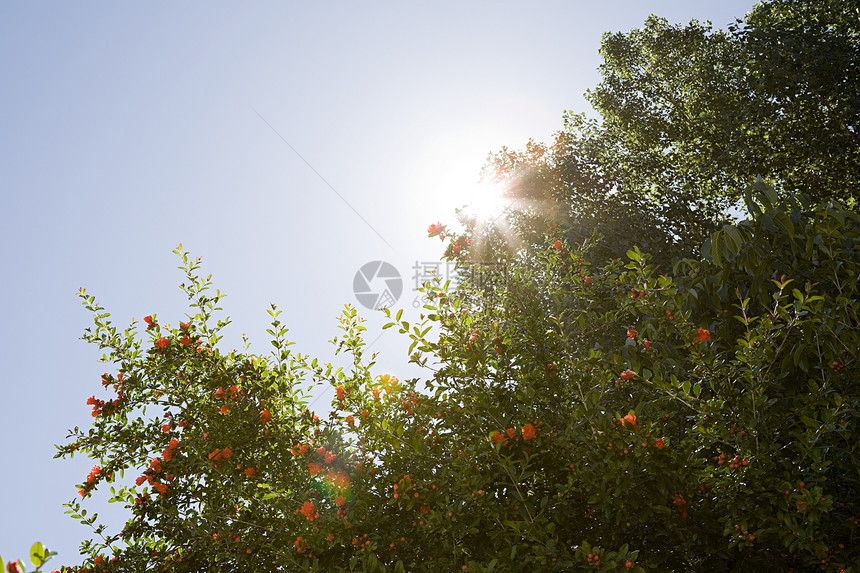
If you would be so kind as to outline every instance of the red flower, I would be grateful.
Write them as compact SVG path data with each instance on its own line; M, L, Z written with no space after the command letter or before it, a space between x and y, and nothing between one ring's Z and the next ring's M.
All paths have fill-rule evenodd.
M431 237L442 234L443 228L441 222L437 222L429 225L427 231L429 236Z
M499 432L494 432L491 439L492 439L493 444L497 444L505 439L505 435L503 433Z
M562 244L560 240L558 240L554 242L553 247L558 250L562 250Z
M633 414L629 414L624 416L622 421L622 425L630 425L634 430L638 430L638 426L636 422L636 416Z
M634 327L630 327L632 328L628 329L627 334L630 339L635 339L637 336L637 331Z
M343 387L341 386L337 386L336 389L337 397L339 401L343 401L345 396L345 391Z
M592 278L587 276L587 277L584 278L584 282L587 286L588 285L592 284L593 280Z
M355 421L354 417L352 415L345 417L345 421L351 426L353 426Z
M629 380L635 377L636 376L636 372L629 369L627 369L621 373L621 378L624 380Z
M660 438L655 441L654 446L659 449L663 449L665 443L663 439L664 438Z
M261 421L263 425L267 424L271 419L272 417L271 413L266 409L260 412Z
M317 513L313 502L309 501L306 501L298 512L304 514L307 520L311 521L319 517L319 514Z
M325 463L330 464L334 461L336 460L337 456L331 452L327 452L326 451L324 461L325 459Z
M169 345L169 341L166 337L161 337L155 342L155 346L159 348L159 349L163 349L167 347Z
M710 333L707 329L702 328L698 328L696 337L694 341L694 345L700 342L707 341L711 340Z
M251 467L245 469L245 474L250 477L254 475L256 472L257 471L253 468L249 468Z
M144 317L144 322L151 326L154 324L153 319L151 315L148 315Z
M160 483L156 483L155 485L154 483L154 488L159 491L159 493L163 495L167 493L169 487L165 484Z
M180 340L180 343L185 346L187 346L191 345L192 341L190 337L186 335Z
M338 496L333 499L337 506L342 507L346 502L346 498L343 496Z
M645 339L644 341L643 339L643 345L644 345L646 350L650 349L651 345L651 343L649 340Z
M98 476L102 471L101 467L97 465L95 465L92 469L87 478L87 482L90 483L94 482Z
M309 463L308 466L309 471L311 475L316 475L320 470L320 465L317 463Z
M514 438L516 431L515 432L514 428L508 428L506 431L506 432L510 438Z
M536 435L537 431L531 423L527 423L522 429L522 435L525 440L530 440Z

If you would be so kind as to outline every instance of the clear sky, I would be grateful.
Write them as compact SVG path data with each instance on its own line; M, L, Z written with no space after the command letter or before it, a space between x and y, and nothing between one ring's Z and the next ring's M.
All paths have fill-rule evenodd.
M234 321L224 346L237 347L244 332L265 353L268 302L281 306L297 349L330 361L336 318L345 303L358 304L353 293L353 275L367 261L386 260L402 274L405 287L397 305L412 309L414 264L440 260L440 242L426 238L428 223L454 221L454 208L464 202L488 153L502 146L521 147L530 138L545 142L560 127L563 110L590 111L581 94L597 83L601 33L637 28L651 12L682 24L694 18L722 27L752 8L752 0L626 0L535 2L443 1L420 3L375 2L7 2L0 5L0 272L2 369L0 555L23 558L38 539L70 562L88 531L63 514L62 504L74 497L94 460L53 460L54 444L64 442L67 429L90 422L86 397L99 392L100 354L78 339L91 320L75 294L82 285L108 309L118 327L156 312L163 323L178 323L186 309L173 249L180 242L202 261L226 296L223 306ZM373 345L380 352L379 369L405 377L406 346L391 329ZM372 340L379 336L382 317L364 308ZM96 502L90 506L116 521L116 509ZM306 159L300 159L272 128Z

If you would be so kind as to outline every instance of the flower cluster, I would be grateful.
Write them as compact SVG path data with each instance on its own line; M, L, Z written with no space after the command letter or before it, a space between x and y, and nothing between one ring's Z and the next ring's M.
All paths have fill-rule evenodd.
M107 401L98 399L94 396L91 396L86 403L93 406L91 414L93 418L101 415L106 416L110 416L118 411L122 405L122 401L124 394L121 389L117 399Z
M696 336L693 343L697 344L704 341L711 341L710 331L704 328L698 328Z
M427 233L429 237L439 236L444 240L444 226L439 222L428 225Z

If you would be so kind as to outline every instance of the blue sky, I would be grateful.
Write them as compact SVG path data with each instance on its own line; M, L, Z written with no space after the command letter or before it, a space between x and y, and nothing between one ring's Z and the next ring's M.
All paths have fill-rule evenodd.
M356 304L352 279L360 266L375 259L391 262L405 279L399 306L412 308L414 263L440 260L440 243L425 236L429 222L454 220L454 208L466 200L487 154L503 146L522 147L529 138L545 141L562 126L563 110L589 111L582 94L598 82L599 40L604 31L624 31L640 26L650 12L680 23L695 18L723 26L751 9L753 1L606 0L602 2L438 2L420 4L365 2L4 3L0 8L0 240L3 314L0 330L3 400L0 435L5 471L1 472L0 554L6 559L25 555L33 541L40 540L70 563L87 531L62 513L94 460L53 460L54 444L63 442L68 428L90 424L86 398L99 390L100 354L78 339L91 320L75 295L82 285L106 307L119 327L153 312L174 325L186 311L174 249L179 242L202 262L226 296L223 306L233 320L224 347L238 347L245 332L260 352L266 352L267 304L279 304L299 350L329 361L337 316L345 303ZM373 347L381 352L379 370L407 376L405 343L388 330ZM384 320L363 308L373 340ZM116 522L121 513L97 501L91 506ZM301 154L313 170L281 140L272 127Z

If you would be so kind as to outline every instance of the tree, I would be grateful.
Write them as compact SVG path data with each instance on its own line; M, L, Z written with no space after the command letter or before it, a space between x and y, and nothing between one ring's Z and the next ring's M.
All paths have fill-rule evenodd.
M398 313L391 324L414 340L412 360L434 371L425 381L375 374L364 356L360 321L353 310L345 310L336 349L353 355L353 367L345 372L290 353L273 308L274 355L221 354L216 345L223 320L210 327L218 300L185 253L186 285L194 312L177 328L168 329L149 316L142 341L134 327L118 332L91 296L81 293L97 322L87 338L105 349L118 371L100 379L116 398L92 398L94 430L74 431L59 455L84 452L100 460L80 488L85 499L109 482L112 500L124 504L131 516L121 532L108 532L72 501L73 516L93 526L101 539L85 543L91 571L307 570L424 571L564 571L606 568L731 571L761 563L782 568L815 564L841 568L857 560L858 471L855 435L860 404L856 381L858 330L859 216L836 205L804 207L790 216L769 189L756 194L759 216L713 237L713 260L682 262L678 276L658 275L647 254L633 248L624 260L597 266L584 251L564 253L564 244L549 245L519 265L493 300L466 286L456 295L431 284L425 322L408 325ZM307 410L298 386L306 380L335 386L331 418L322 420ZM773 268L785 273L772 281L764 277Z
M822 158L802 164L803 151L818 142L835 152L840 130L813 125L775 151L755 139L748 115L690 119L678 114L719 96L726 110L744 103L737 86L760 84L721 71L768 68L750 55L831 33L850 63L856 41L848 11L828 15L806 2L764 3L730 33L715 33L695 23L681 30L650 19L645 30L605 39L606 79L595 98L618 96L617 121L608 114L602 125L570 117L568 130L550 147L530 143L522 153L503 149L490 173L513 182L521 207L494 226L468 220L459 234L436 224L428 231L447 243L447 256L473 275L453 290L439 283L425 285L428 302L417 325L394 313L388 326L411 338L410 360L426 369L427 376L407 381L376 370L362 339L364 328L354 308L345 308L334 350L352 357L350 368L338 368L292 352L277 308L271 308L273 353L268 356L219 349L220 331L230 320L218 317L220 295L180 247L191 310L172 328L153 314L121 331L88 293L80 293L95 322L84 338L104 349L109 369L99 380L109 396L91 396L93 429L73 429L58 456L86 453L98 461L79 487L82 498L68 503L73 516L94 528L95 538L84 543L88 559L74 571L452 571L493 572L622 570L637 571L848 570L859 561L860 472L856 436L860 411L858 386L860 217L844 186L857 174L850 159L822 176ZM748 168L730 152L697 166L695 141L716 141L718 119L741 130L725 140L732 145L748 140L763 167ZM109 531L85 512L85 500L106 490L130 515L121 531ZM682 59L704 63L672 93L693 107L666 108L645 71L668 84ZM328 418L310 412L303 389L309 384L332 385L335 395ZM719 208L742 196L748 218L723 224ZM769 103L783 80L771 78L747 96ZM850 127L851 97L825 100ZM807 110L793 94L783 106L798 123ZM705 80L725 89L718 95L696 87ZM789 128L780 111L769 134ZM742 189L732 186L757 174L766 178ZM805 63L791 77L819 68ZM815 94L845 94L831 86Z
M771 182L782 196L803 192L816 201L834 198L855 206L860 175L860 87L855 79L860 71L859 2L780 0L759 3L746 18L721 31L695 21L683 27L652 15L642 28L626 33L606 33L601 44L603 80L588 96L600 120L568 112L565 127L550 148L531 144L521 154L505 149L495 155L495 174L511 178L515 195L532 204L557 200L556 212L572 243L579 243L597 227L614 256L624 253L628 244L612 244L606 229L629 228L645 248L667 263L674 256L689 256L721 223L728 207L738 204L747 185L759 177Z

